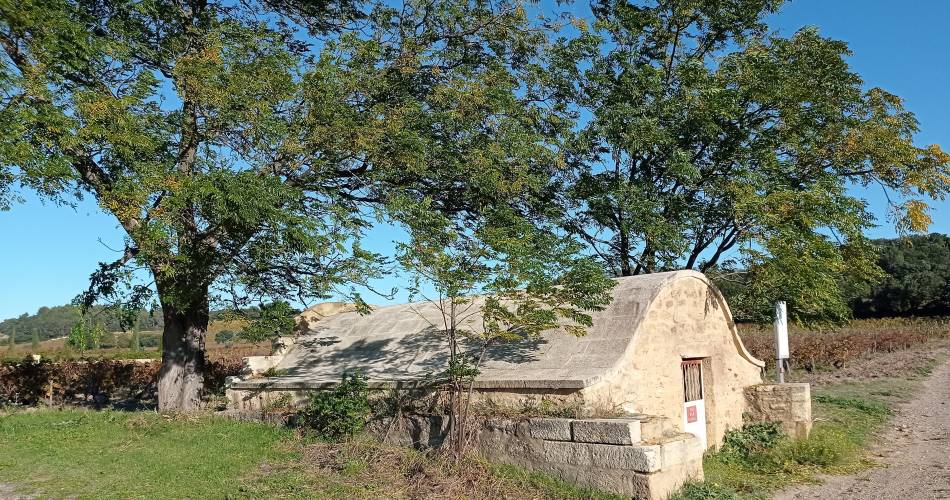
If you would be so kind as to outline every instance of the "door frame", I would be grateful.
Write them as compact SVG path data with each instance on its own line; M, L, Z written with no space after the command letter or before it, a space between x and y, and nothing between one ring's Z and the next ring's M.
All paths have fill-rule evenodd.
M706 417L707 402L706 379L704 372L704 365L707 358L681 358L681 372L683 379L683 416L682 420L683 432L692 433L701 439L704 450L708 442L708 425Z

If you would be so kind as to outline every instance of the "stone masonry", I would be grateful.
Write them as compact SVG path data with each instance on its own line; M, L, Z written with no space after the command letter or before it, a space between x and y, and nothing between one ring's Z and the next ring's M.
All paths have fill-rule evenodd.
M784 384L763 384L747 387L745 391L748 403L747 414L751 421L769 421L779 423L786 434L793 438L799 439L807 437L810 432L812 425L810 385L806 383L788 383Z
M666 429L659 435L644 435L639 418L591 419L538 418L523 420L494 418L483 421L474 441L477 452L489 461L515 465L526 469L544 472L573 483L638 499L665 499L688 479L703 479L702 460L704 450L702 444L695 436ZM440 417L405 417L396 427L383 422L376 427L376 432L385 432L389 439L399 444L423 448L441 446L446 420ZM660 427L653 425L648 429L660 431Z

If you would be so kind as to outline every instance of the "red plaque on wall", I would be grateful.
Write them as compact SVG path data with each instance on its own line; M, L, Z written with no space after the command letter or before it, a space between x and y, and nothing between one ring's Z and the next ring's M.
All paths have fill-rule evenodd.
M686 407L686 411L687 423L692 423L697 421L697 407L694 405Z

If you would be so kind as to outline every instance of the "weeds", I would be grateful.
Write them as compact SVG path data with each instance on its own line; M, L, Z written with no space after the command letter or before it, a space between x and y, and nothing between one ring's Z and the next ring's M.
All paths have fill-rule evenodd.
M260 375L265 378L280 377L286 377L289 373L288 369L283 369L275 367L270 367Z
M813 399L818 403L846 409L853 409L869 416L883 418L892 415L892 410L882 402L873 400L854 398L848 398L827 394L817 394Z
M760 422L747 425L741 429L728 431L724 437L723 444L719 453L722 460L730 462L749 463L756 457L767 453L786 437L776 422Z
M351 437L363 429L371 413L368 387L365 377L358 374L344 374L341 382L332 389L312 393L308 404L298 415L303 426L314 431L322 437L333 440L338 440L342 438Z
M675 494L670 497L669 500L731 500L744 498L734 489L718 484L701 481L689 481Z

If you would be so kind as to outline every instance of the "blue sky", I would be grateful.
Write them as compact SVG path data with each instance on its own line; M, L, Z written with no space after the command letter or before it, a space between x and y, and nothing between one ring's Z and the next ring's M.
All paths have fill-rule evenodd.
M799 0L791 2L770 19L770 25L786 36L806 25L817 26L823 35L847 41L853 52L850 63L864 78L867 86L880 86L903 97L907 107L917 115L921 125L919 144L937 143L950 150L950 50L946 30L950 23L950 0L917 0L910 2L895 2L887 0ZM66 303L86 287L89 274L100 261L114 260L117 255L112 249L122 248L122 234L111 217L99 211L95 204L88 201L81 203L76 209L43 203L28 194L26 202L0 214L0 282L0 319L35 311L40 307ZM950 233L950 201L936 203L932 214L934 232ZM860 193L883 222L885 203L880 191L873 190ZM381 249L390 248L391 232L374 230L366 246ZM885 224L870 232L873 237L893 236L893 229Z

